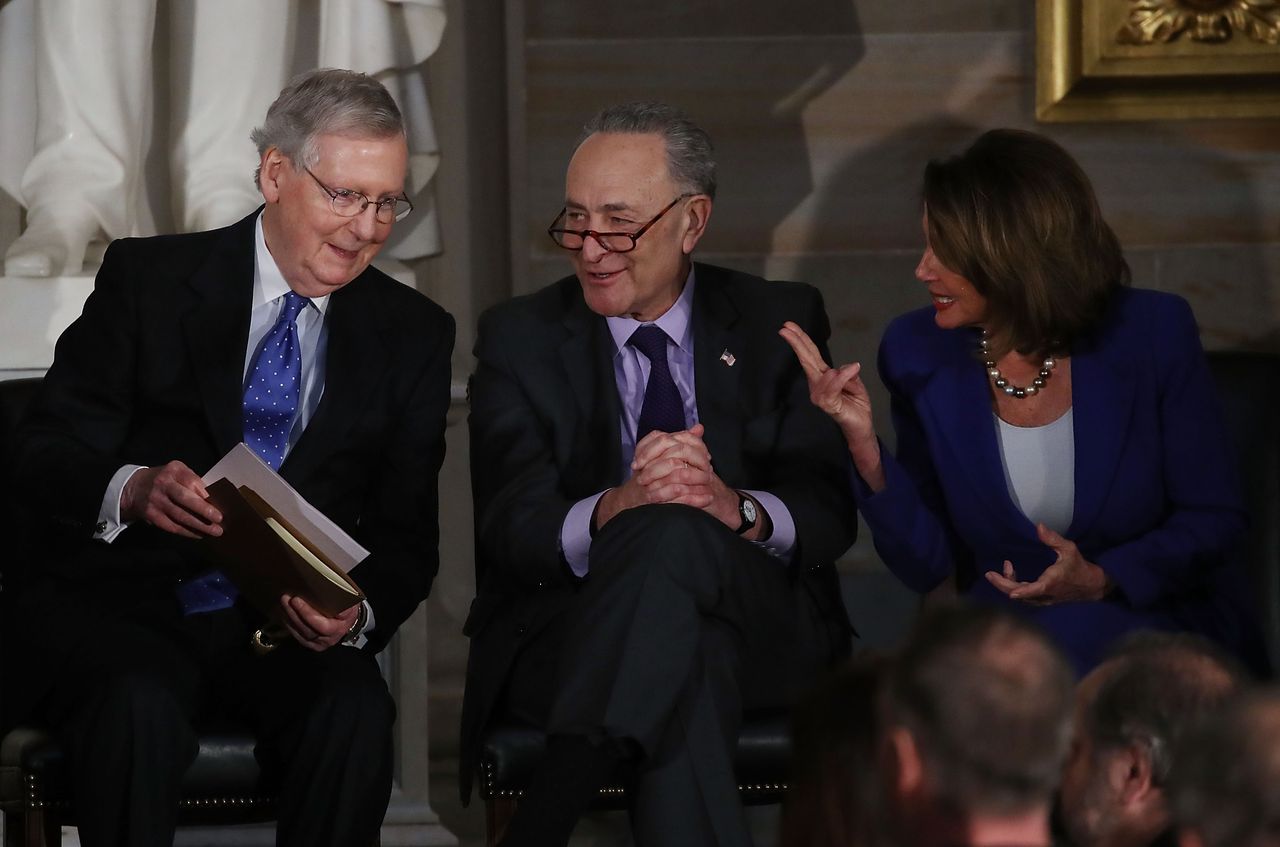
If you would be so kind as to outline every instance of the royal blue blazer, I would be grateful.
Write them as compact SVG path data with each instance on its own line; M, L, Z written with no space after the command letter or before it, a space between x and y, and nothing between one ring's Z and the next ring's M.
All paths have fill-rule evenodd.
M882 560L905 583L918 592L929 591L954 574L959 590L974 601L1008 606L1044 625L1082 673L1097 663L1115 639L1136 628L1195 631L1215 639L1237 653L1255 649L1256 628L1244 597L1245 571L1235 551L1246 524L1234 458L1190 306L1180 297L1152 291L1121 289L1096 332L1072 345L1071 355L1075 456L1074 518L1064 535L1077 544L1084 557L1105 570L1117 588L1105 600L1039 607L1008 599L982 576L1010 559L1020 580L1034 581L1056 557L1037 537L1035 527L1015 506L1005 483L986 371L976 356L978 331L938 329L930 307L902 315L888 327L879 350L879 373L890 394L898 447L893 455L882 447L887 487L874 496L855 472L854 489Z

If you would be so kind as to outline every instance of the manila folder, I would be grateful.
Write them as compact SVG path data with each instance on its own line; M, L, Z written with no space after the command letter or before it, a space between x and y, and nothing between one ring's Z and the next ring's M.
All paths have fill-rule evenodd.
M210 501L222 514L223 535L206 537L205 541L220 567L243 594L265 615L274 620L281 620L279 597L283 594L300 596L326 615L335 616L363 600L365 596L351 578L330 560L315 543L296 531L281 515L251 489L223 478L207 486Z

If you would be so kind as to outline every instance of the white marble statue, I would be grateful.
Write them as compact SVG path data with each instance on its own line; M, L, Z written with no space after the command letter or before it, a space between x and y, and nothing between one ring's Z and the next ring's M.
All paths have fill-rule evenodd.
M443 0L180 0L167 6L167 33L157 32L156 0L0 0L0 125L8 128L0 145L0 187L27 209L27 226L5 254L5 275L52 276L79 272L90 241L155 232L155 183L147 183L147 159L167 159L174 227L192 231L228 224L261 202L252 182L253 149L248 133L297 66L296 55L315 56L321 66L349 67L375 75L389 88L404 111L413 153L409 186L418 209L387 250L396 258L423 256L438 251L438 228L427 186L439 159L420 65L438 46L445 20ZM155 39L167 38L168 69L154 69ZM319 32L319 45L298 45L296 32ZM169 139L167 155L147 148L156 135ZM319 14L318 27L299 27L299 14ZM155 133L157 120L168 132ZM157 102L168 106L157 115Z

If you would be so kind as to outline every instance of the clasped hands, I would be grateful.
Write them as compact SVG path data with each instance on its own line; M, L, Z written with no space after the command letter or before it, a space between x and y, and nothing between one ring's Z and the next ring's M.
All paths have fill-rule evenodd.
M631 465L632 475L625 483L604 493L597 504L595 523L598 529L623 510L651 504L678 503L705 511L735 531L740 523L738 493L723 482L714 471L710 454L703 440L705 429L702 424L695 424L691 429L670 433L652 431L638 442ZM753 530L743 537L756 541L766 522L762 519Z
M173 461L161 466L145 467L133 473L122 491L120 505L122 519L128 522L144 521L166 532L190 539L222 535L222 515L208 500L208 492L200 477L181 461ZM286 627L296 642L312 651L323 651L337 644L348 634L360 611L359 604L335 617L326 616L301 597L282 594L280 601Z
M1055 551L1057 558L1034 582L1019 581L1012 563L1008 559L1003 562L1003 573L989 571L984 575L992 585L1012 599L1030 604L1043 606L1069 602L1102 600L1111 590L1114 584L1101 567L1086 560L1075 544L1042 524L1037 524L1037 534L1040 541Z

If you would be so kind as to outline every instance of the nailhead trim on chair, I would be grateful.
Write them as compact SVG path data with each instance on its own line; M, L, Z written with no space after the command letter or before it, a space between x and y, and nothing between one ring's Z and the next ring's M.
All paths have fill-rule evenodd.
M274 798L262 797L255 798L233 797L214 797L212 798L188 798L180 801L179 808L245 808L274 805ZM29 773L26 777L27 785L27 808L33 810L41 809L62 810L69 810L69 800L42 800L38 775Z
M494 784L495 770L493 762L484 762L484 783L482 794L485 799L494 798L521 798L525 792L521 789L497 789ZM764 783L738 784L738 790L742 793L771 792L786 792L789 788L788 783ZM625 795L627 789L618 787L603 787L598 790L598 794L605 796L618 796Z

